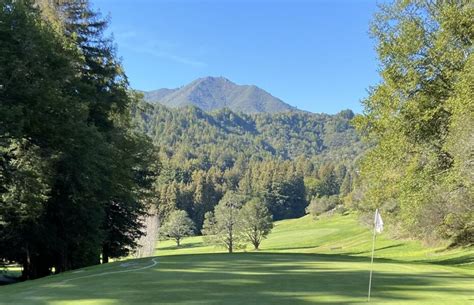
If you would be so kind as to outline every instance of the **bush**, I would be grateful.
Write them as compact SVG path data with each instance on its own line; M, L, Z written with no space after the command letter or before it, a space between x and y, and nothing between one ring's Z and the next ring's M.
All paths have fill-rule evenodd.
M346 215L348 213L348 209L342 204L340 204L335 207L335 213L336 213L340 215Z
M318 216L326 212L335 208L342 203L338 197L339 196L324 196L319 198L314 196L310 203L306 209L306 213L311 214L315 220Z

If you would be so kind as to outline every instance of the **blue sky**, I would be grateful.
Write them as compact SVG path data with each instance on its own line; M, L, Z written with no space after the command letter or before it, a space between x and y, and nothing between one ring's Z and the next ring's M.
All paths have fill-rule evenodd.
M374 45L368 34L369 24L377 7L375 0L291 1L287 0L210 0L206 1L178 0L92 0L93 5L105 15L110 14L111 20L110 30L113 34L128 77L133 88L144 90L180 87L199 77L208 76L223 76L239 84L254 84L298 108L314 112L334 113L348 108L361 113L360 100L367 96L367 89L378 82L377 63Z

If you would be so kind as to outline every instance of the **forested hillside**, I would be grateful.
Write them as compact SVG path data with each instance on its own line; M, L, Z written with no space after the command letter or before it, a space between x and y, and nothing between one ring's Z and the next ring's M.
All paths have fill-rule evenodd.
M209 113L192 106L176 109L168 108L159 104L153 105L142 102L134 115L139 128L149 135L159 150L163 168L157 193L158 206L163 220L167 217L169 211L176 209L185 209L196 224L199 233L205 213L212 210L227 191L235 191L246 198L259 197L263 199L275 219L279 219L302 216L305 212L305 208L313 197L338 195L344 182L342 193L347 194L350 190L352 182L351 176L355 159L365 147L359 139L350 123L354 115L350 110L343 111L336 115L316 114L301 112L290 112L274 114L263 113L250 115L235 112L225 109Z
M346 110L335 116L296 112L248 115L240 114L224 109L209 114L195 107L172 109L143 102L130 88L110 38L105 35L107 21L91 9L88 1L37 1L3 1L0 13L0 113L0 183L0 264L16 263L22 265L25 280L103 262L132 253L137 249L137 241L145 232L143 219L157 211L161 221L165 221L174 209L186 210L195 224L195 233L200 234L206 213L211 212L228 191L245 200L257 198L264 202L274 219L302 216L309 201L314 197L349 193L352 183L353 160L363 148L350 124L353 113Z
M138 123L143 130L147 133L166 156L180 163L194 162L195 166L205 168L209 166L206 161L223 169L231 167L237 159L260 160L271 158L276 158L284 160L293 160L298 157L313 158L321 161L328 160L339 161L353 159L362 151L363 146L350 122L354 115L351 110L341 111L338 115L317 114L302 112L290 112L274 114L265 113L249 115L234 112L228 109L220 110L208 113L196 107L190 106L178 109L168 108L158 104L153 106L142 102L137 113Z

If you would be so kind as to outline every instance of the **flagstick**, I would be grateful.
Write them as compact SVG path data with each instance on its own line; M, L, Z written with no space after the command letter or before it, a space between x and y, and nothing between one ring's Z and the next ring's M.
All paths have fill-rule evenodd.
M372 275L373 271L373 263L375 246L376 236L376 222L374 219L373 237L373 243L371 260L370 271L369 281L368 294L368 302L370 302L371 292ZM378 208L376 211L376 216L378 212Z

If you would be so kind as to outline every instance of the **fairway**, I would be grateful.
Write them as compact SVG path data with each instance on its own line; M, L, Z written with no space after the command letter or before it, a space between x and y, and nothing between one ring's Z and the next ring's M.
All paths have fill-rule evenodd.
M38 304L42 305L83 304L105 305L146 304L366 304L371 230L359 225L355 215L333 217L314 222L309 216L298 219L277 222L274 231L262 245L261 251L240 252L230 255L219 249L203 245L201 237L186 238L182 247L178 250L170 241L159 244L155 261L150 258L113 263L103 266L96 266L28 282L7 286L0 288L0 304ZM472 249L456 249L443 252L441 248L424 248L418 242L394 240L382 233L377 242L372 304L474 304L474 274Z

